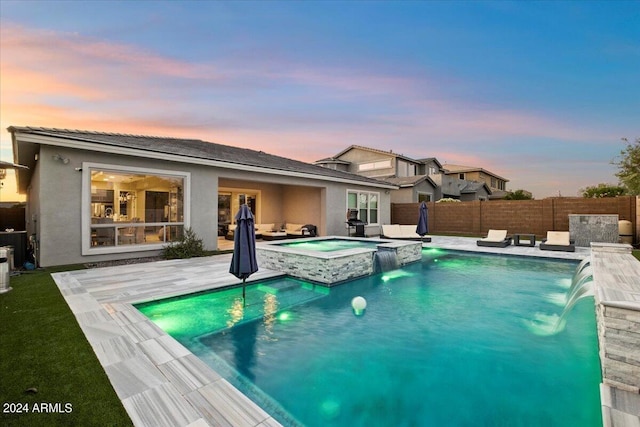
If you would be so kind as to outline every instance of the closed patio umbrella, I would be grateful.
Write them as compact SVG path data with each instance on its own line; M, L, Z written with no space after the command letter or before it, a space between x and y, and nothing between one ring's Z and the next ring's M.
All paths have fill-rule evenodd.
M416 233L422 237L428 234L428 209L426 204L423 200L419 208L418 225L417 223Z
M235 217L236 224L236 228L234 232L234 249L229 272L235 276L243 280L243 303L245 300L245 279L258 270L255 246L255 237L254 218L247 204L241 206Z

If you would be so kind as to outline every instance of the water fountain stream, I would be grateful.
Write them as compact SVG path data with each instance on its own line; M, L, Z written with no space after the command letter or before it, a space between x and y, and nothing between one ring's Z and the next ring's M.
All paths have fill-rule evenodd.
M384 250L379 248L375 253L375 264L376 272L384 272L394 270L399 268L399 263L396 251L394 250Z

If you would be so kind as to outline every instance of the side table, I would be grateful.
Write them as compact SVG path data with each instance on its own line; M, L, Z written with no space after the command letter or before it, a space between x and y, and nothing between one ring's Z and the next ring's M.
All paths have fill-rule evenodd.
M519 246L527 246L531 247L535 246L536 241L536 237L535 234L517 233L515 234L514 235L514 245Z

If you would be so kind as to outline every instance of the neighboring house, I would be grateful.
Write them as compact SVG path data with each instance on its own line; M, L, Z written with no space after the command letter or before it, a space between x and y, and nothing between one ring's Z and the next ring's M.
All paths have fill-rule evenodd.
M436 183L438 191L436 201L442 198L450 198L462 201L488 200L492 193L492 192L486 184L482 182L477 182L459 179L458 177L440 174L432 177L433 181Z
M486 185L479 184L471 179L460 180L458 176L449 176L436 158L413 159L397 153L360 146L353 145L332 157L316 161L315 164L331 169L346 171L381 180L397 185L399 189L391 191L391 203L412 203L424 201L436 201L440 199L449 197L465 201L472 200L487 200L492 193L491 189Z
M506 188L506 184L509 180L489 171L479 167L448 164L443 165L444 174L454 179L483 183L490 189L489 198L492 199L499 199L504 197L507 193Z
M17 170L18 191L27 196L27 231L35 240L39 265L46 266L91 262L157 255L166 244L180 236L184 228L190 227L203 242L207 250L217 249L218 236L224 233L242 203L248 203L255 215L256 223L273 223L278 228L285 223L314 224L321 235L347 235L346 214L348 208L357 208L361 218L369 223L367 234L378 234L379 225L390 221L390 191L399 188L393 184L339 170L334 170L262 152L192 139L169 138L71 130L27 127L9 127L13 142L14 161L30 168Z

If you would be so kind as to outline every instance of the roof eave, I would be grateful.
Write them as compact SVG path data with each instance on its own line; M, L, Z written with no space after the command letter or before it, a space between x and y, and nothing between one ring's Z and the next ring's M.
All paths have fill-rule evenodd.
M258 172L275 175L344 183L387 189L395 189L397 186L378 181L369 181L316 174L243 164L220 160L216 160L131 148L107 144L102 141L91 141L86 139L65 137L53 135L42 135L38 133L24 131L19 128L11 126L7 129L12 133L14 144L14 157L18 155L18 134L21 141L28 143L58 146L68 148L102 152L111 154L130 155L140 157L210 166L226 169L239 170L250 172Z

